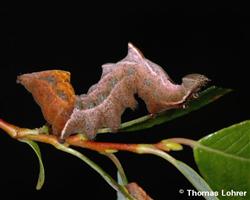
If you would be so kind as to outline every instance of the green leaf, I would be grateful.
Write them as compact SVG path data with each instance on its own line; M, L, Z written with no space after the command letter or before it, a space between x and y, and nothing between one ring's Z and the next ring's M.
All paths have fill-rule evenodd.
M117 191L117 200L126 200L125 196L123 194L122 195L120 191ZM117 183L121 185L123 185L123 182L120 174L118 170L117 173Z
M209 193L211 194L215 193L213 191L202 177L194 170L190 167L184 163L176 159L175 166L192 184L198 191L204 191ZM218 198L214 195L204 195L204 198L208 200L218 200ZM184 194L185 196L185 193Z
M202 192L203 191L211 193L209 194L213 193L213 191L203 178L194 170L190 167L184 163L180 161L175 159L175 158L163 151L155 149L150 149L146 147L142 147L141 146L140 151L144 153L148 153L153 154L162 158L166 160L176 167L189 181L198 191ZM208 200L217 200L219 199L215 196L207 196L207 195L203 197ZM187 192L183 191L185 193L182 195L186 195L186 198L188 194L184 194Z
M221 199L250 199L250 131L250 120L234 125L216 132L201 139L194 149L194 157L200 171L203 176L214 190L219 192ZM235 196L222 196L222 192L226 193L228 191L233 191L238 191L242 193L247 192L245 196Z
M152 117L149 115L127 122L126 122L121 125L121 129L118 131L125 131L127 132L141 130L153 127L153 126L161 124L170 121L174 119L185 115L193 111L197 110L214 101L226 94L232 91L231 89L222 88L213 86L211 86L199 94L199 98L192 100L188 103L188 107L184 109L183 108L170 110L160 113L155 117Z
M45 172L42 160L40 149L38 145L38 144L33 141L27 140L19 140L22 142L26 143L33 149L37 156L38 157L40 169L39 174L38 181L36 187L37 190L40 190L42 187L44 183L45 177Z

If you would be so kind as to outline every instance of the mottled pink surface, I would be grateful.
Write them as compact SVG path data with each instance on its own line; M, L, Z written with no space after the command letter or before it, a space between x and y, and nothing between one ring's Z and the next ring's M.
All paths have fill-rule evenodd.
M102 76L98 83L92 86L87 93L78 97L76 105L70 118L67 122L62 132L61 137L62 138L75 133L84 133L90 138L94 138L98 129L105 127L109 127L115 132L120 126L122 114L126 108L134 109L137 103L134 97L136 93L145 101L147 108L150 113L154 113L182 106L185 102L188 99L204 85L208 80L205 76L198 74L191 74L184 77L181 85L175 84L161 67L145 58L141 52L131 44L129 42L127 56L119 62L106 64L102 66L103 70Z

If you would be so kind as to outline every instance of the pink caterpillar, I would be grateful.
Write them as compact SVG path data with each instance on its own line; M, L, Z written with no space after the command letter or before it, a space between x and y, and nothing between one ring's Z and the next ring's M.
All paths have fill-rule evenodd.
M64 121L63 127L55 128L54 129L60 130L58 135L63 139L71 134L82 133L90 138L94 138L98 129L105 127L109 127L114 133L120 126L122 114L126 108L135 109L137 103L134 96L136 94L143 99L146 104L148 112L154 114L163 111L183 106L187 100L195 96L202 86L206 84L208 80L205 76L198 74L190 74L182 78L182 84L179 85L174 83L162 68L158 65L145 58L141 52L130 43L128 45L128 53L126 57L117 63L104 64L102 67L103 70L101 78L98 83L92 86L87 93L79 96L74 96L68 99L75 99L75 106L70 112L70 117ZM28 74L26 74L19 77L19 81L34 95L31 89L27 86L27 82L24 81ZM50 122L53 129L53 123L51 119ZM42 84L49 84L46 81ZM31 74L35 76L36 72ZM61 108L57 108L62 112ZM56 112L55 107L53 112ZM48 92L53 92L53 88L52 90Z

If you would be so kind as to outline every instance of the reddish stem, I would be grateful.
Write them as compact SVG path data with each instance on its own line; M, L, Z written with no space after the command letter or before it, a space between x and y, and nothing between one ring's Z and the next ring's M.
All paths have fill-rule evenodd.
M135 152L138 145L139 144L131 144L115 143L103 142L99 142L88 140L82 140L81 141L80 136L76 135L77 136L71 136L66 139L66 143L70 144L71 145L85 148L93 150L103 152L101 151L112 150L119 150Z
M128 144L118 143L100 142L96 142L96 141L81 139L83 138L79 135L74 135L67 137L65 141L65 145L69 145L76 146L89 149L100 152L103 152L111 150L115 150L128 151L132 152L139 153L138 148L142 145L149 145L147 144ZM29 129L21 128L8 123L1 119L0 120L0 128L2 129L12 137L16 139L27 139L31 140L50 144L56 146L59 144L58 139L56 136L52 135L39 133L36 134L32 133L31 135L31 130ZM159 149L166 151L170 150L160 142L155 144L150 144L150 146Z

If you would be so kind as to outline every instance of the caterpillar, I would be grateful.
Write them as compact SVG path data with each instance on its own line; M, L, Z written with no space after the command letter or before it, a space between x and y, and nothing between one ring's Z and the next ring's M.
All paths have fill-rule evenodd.
M102 65L102 74L100 80L95 85L91 86L86 94L79 95L75 95L73 88L70 83L69 72L57 70L51 70L22 75L18 77L18 82L24 85L32 94L36 101L41 107L44 116L48 123L52 125L53 134L59 135L60 139L64 139L71 134L82 133L92 140L95 137L98 129L105 127L110 128L114 133L119 129L121 121L121 116L127 107L135 110L137 102L134 96L136 94L145 102L148 112L154 114L167 110L175 108L183 107L188 100L195 97L197 93L209 80L206 76L199 74L190 74L183 77L181 84L175 84L164 70L158 65L147 59L136 47L129 43L127 56L116 63L110 63Z

